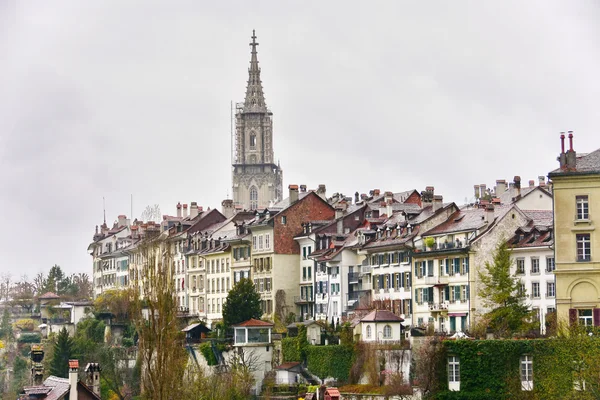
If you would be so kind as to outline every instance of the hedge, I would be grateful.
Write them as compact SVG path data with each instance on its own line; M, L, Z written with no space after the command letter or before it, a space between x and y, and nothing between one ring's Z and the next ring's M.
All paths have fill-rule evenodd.
M306 350L307 354L307 366L310 372L322 379L328 377L332 377L343 382L347 382L354 359L354 350L348 346L334 345L328 346L308 346Z
M302 361L298 342L297 337L287 337L282 339L282 348L283 358L284 362L298 362Z
M41 335L38 333L22 333L18 339L18 343L41 343Z

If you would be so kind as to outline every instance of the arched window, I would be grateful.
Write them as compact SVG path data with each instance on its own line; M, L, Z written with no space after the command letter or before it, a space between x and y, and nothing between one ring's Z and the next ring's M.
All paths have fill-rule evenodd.
M252 154L254 155L250 155L250 160L249 158L250 164L256 164L256 155Z
M258 192L255 186L252 186L250 189L250 209L252 210L256 210L258 207Z
M392 329L390 325L386 325L383 330L383 336L384 338L389 339L392 337Z
M255 148L256 146L256 135L253 131L250 136L250 146L251 148Z
M366 330L366 336L367 338L371 338L372 336L372 329L370 325L367 325Z

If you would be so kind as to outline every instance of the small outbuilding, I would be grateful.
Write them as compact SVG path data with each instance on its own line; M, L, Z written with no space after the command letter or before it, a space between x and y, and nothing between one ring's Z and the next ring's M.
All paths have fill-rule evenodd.
M325 391L324 399L327 400L340 400L340 393L338 389L336 388L327 388Z
M293 385L299 383L301 380L301 366L299 362L288 362L280 365L276 367L276 383L282 385Z

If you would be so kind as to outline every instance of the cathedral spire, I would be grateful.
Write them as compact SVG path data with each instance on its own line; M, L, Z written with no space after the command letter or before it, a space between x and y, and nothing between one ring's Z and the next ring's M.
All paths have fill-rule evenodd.
M259 45L256 41L255 29L253 30L252 41L249 45L251 46L251 57L246 95L244 105L244 111L249 112L266 112L266 107L260 74L260 69L258 65L257 51L256 47Z

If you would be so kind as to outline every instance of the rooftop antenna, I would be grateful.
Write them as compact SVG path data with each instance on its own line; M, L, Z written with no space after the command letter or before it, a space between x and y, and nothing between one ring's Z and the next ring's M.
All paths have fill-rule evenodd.
M104 221L103 221L105 226L106 224L106 211L105 202L105 198L103 195L103 207Z

